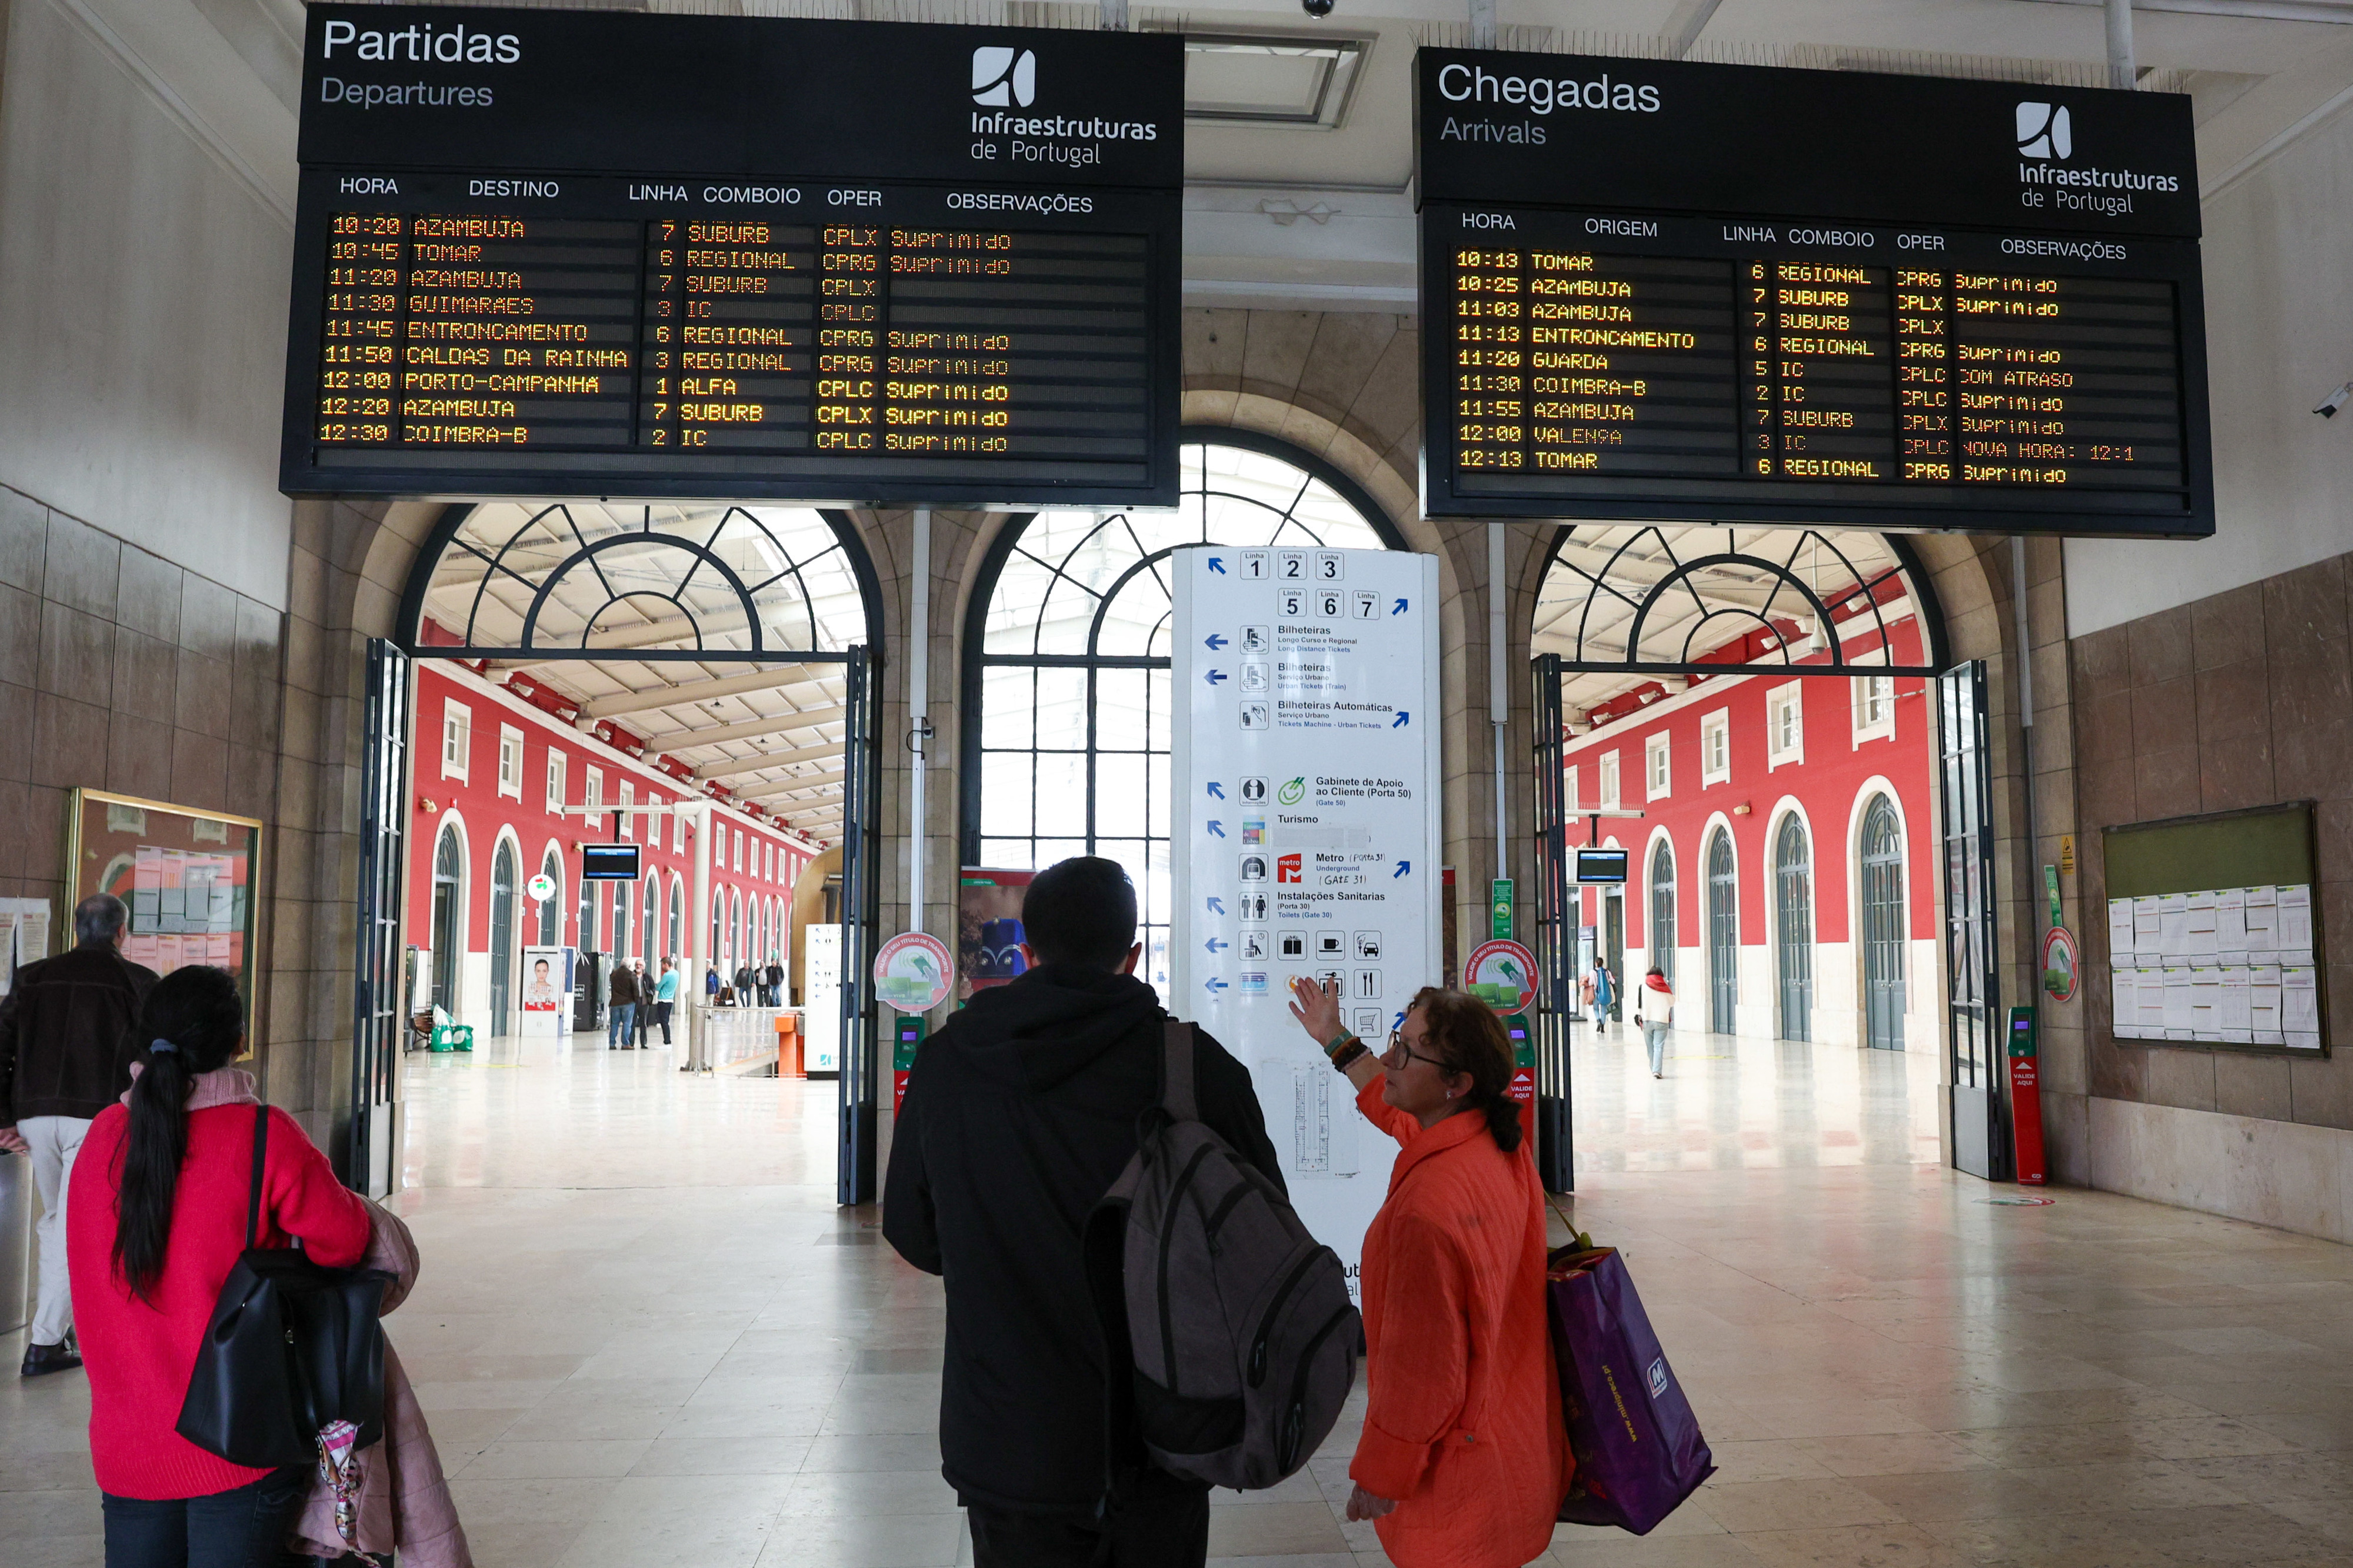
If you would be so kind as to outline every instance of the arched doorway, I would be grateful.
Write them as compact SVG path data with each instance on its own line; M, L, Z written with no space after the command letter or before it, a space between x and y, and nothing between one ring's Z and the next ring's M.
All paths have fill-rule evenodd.
M1645 937L1649 952L1649 966L1658 968L1671 987L1675 979L1676 918L1673 852L1670 842L1662 837L1655 845L1649 864L1649 911Z
M495 1037L512 1033L512 993L517 952L516 934L518 883L518 865L512 844L502 837L497 844L492 859L490 915L490 978L491 1033Z
M846 847L844 1036L839 1194L847 1203L873 1197L878 1060L865 986L878 896L872 872L877 777L871 668L881 628L880 586L857 526L846 516L800 507L690 502L631 505L579 500L449 505L419 549L404 587L394 639L411 657L454 660L447 678L479 687L476 712L527 705L517 723L531 734L544 712L579 738L571 779L552 758L546 770L548 813L565 819L549 837L583 839L583 810L670 798L714 798L716 815L770 818ZM584 885L577 904L579 946L657 963L669 910L659 875L597 892ZM654 854L683 855L684 836L674 824L668 852L634 822L623 832ZM682 891L673 919L682 948L702 948L701 932L686 923ZM501 790L512 798L522 781L501 769ZM729 926L739 959L745 946L740 918ZM703 827L732 843L733 828Z
M464 887L464 854L458 826L453 822L445 824L436 847L430 899L431 1005L455 1016L458 986L458 948L463 934Z
M1794 811L1786 816L1775 836L1773 855L1777 988L1778 995L1778 1037L1795 1041L1810 1041L1813 941L1812 885L1810 848L1804 823Z
M1866 806L1858 845L1862 933L1862 966L1866 1045L1874 1049L1905 1049L1905 949L1906 934L1903 834L1896 810L1886 795L1877 794Z
M674 876L670 882L668 910L668 939L664 954L674 962L681 962L683 952L684 939L682 916L683 905L682 881Z
M537 944L544 946L564 946L561 921L561 890L563 869L560 854L551 847L545 854L540 871L549 883L548 896L537 903Z
M1121 862L1137 886L1145 956L1136 973L1166 993L1169 914L1170 586L1164 561L1176 547L1209 543L1251 546L1287 542L1364 549L1406 549L1406 542L1368 493L1321 458L1274 438L1240 430L1187 428L1180 455L1181 494L1175 512L1044 511L1006 522L983 560L965 626L961 837L965 865L1039 869L1070 856L1096 854Z
M1736 1033L1738 920L1736 860L1730 834L1720 826L1710 836L1706 864L1706 885L1710 996L1710 1028L1718 1034Z

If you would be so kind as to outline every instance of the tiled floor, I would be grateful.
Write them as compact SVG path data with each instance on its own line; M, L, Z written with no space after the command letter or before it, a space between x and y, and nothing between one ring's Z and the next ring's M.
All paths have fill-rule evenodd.
M1579 1047L1579 1226L1624 1247L1723 1471L1650 1539L1564 1528L1551 1555L1563 1565L2147 1568L2170 1563L2343 1564L2353 1554L2353 1250L2109 1195L2062 1190L2036 1207L1936 1164L1933 1065L1919 1058L1697 1036L1680 1038L1662 1082L1624 1037ZM427 1258L423 1282L389 1330L424 1394L483 1568L950 1564L967 1555L960 1518L934 1468L939 1289L896 1262L864 1216L832 1206L828 1086L681 1076L671 1056L494 1042L479 1054L412 1061L408 1215ZM97 1510L79 1445L80 1379L0 1385L0 1562L12 1568L97 1564ZM1217 1510L1213 1550L1260 1568L1354 1568L1383 1562L1369 1531L1338 1520L1350 1435L1345 1428L1306 1477Z

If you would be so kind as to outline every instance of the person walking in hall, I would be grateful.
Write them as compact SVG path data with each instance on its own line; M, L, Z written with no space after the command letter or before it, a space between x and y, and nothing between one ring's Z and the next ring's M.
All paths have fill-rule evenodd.
M764 975L766 989L765 1003L770 1008L783 1005L782 994L786 978L785 971L778 960L778 955L772 951Z
M707 1005L716 1006L719 1003L723 987L715 962L706 965L705 990Z
M1377 1057L1342 1025L1341 991L1302 976L1293 981L1292 1014L1356 1088L1358 1111L1400 1144L1383 1205L1364 1237L1361 1267L1367 1397L1363 1431L1349 1468L1348 1521L1373 1521L1383 1549L1397 1568L1516 1568L1544 1555L1576 1468L1567 1447L1546 1302L1546 1207L1510 1087L1514 1053L1493 1010L1460 990L1423 988Z
M1667 1035L1672 1020L1676 997L1661 967L1654 964L1647 972L1642 988L1636 994L1635 1020L1643 1033L1653 1077L1662 1079Z
M654 1012L666 1047L672 1045L671 1020L680 987L680 977L675 956L665 956L660 962L660 971L654 994Z
M83 900L73 911L77 945L69 952L23 966L0 1009L0 1150L28 1153L42 1216L37 1226L39 1283L20 1373L29 1378L81 1365L75 1347L67 1247L71 1175L93 1122L128 1085L139 1006L157 980L155 973L120 956L129 914L120 899L101 892Z
M260 1568L275 1564L312 1479L313 1465L258 1468L236 1465L195 1446L174 1429L219 1291L243 1250L254 1163L256 1098L253 1076L229 1066L244 1046L244 1007L235 979L222 969L192 964L154 983L139 1011L132 1087L94 1119L76 1166L69 1207L72 1293L89 1367L90 1457L102 1500L106 1568ZM356 1266L369 1250L372 1215L364 1199L344 1187L298 1123L274 1109L269 1112L265 1163L259 1168L260 1247L300 1245L309 1260L330 1268Z
M608 994L608 1049L635 1049L632 1035L636 1005L639 998L638 977L628 964L617 963L610 976Z
M946 1279L946 1352L940 1408L942 1472L966 1510L976 1568L1200 1568L1208 1551L1208 1489L1147 1466L1123 1409L1132 1373L1097 1315L1082 1236L1089 1215L1136 1152L1138 1118L1158 1101L1166 1012L1134 971L1138 959L1136 889L1117 862L1093 857L1067 859L1038 874L1024 897L1027 972L1005 985L980 991L920 1048L897 1121L885 1191L883 1235L909 1264ZM1246 1068L1214 1040L1195 1032L1199 1117L1280 1190L1282 1179Z
M733 986L736 1006L748 1008L755 1005L754 987L755 979L754 968L747 962L738 966L733 977Z
M633 1022L632 1048L649 1048L649 1039L654 1010L654 983L647 978L643 959L632 960L630 967L638 994L638 1001L634 1012Z
M1615 978L1605 961L1597 958L1592 971L1593 989L1589 1002L1597 1036L1608 1023L1611 1008L1617 1000Z

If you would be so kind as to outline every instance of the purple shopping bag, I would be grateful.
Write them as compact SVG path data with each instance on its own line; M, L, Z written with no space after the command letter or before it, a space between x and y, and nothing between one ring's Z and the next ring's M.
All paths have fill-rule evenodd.
M1574 1483L1556 1517L1563 1522L1617 1526L1645 1535L1715 1472L1712 1457L1683 1393L1669 1366L1626 1268L1616 1249L1564 1247L1549 1258L1547 1290L1568 1441L1577 1464Z

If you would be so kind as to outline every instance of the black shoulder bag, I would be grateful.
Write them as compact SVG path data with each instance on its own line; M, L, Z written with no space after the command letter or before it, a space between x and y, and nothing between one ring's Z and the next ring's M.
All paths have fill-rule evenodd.
M175 1430L196 1447L236 1464L259 1468L315 1463L321 1428L341 1418L360 1429L356 1446L365 1447L383 1435L384 1347L379 1311L390 1275L379 1270L323 1268L294 1247L258 1247L269 1122L268 1107L257 1105L246 1248L226 1279L200 1348Z

